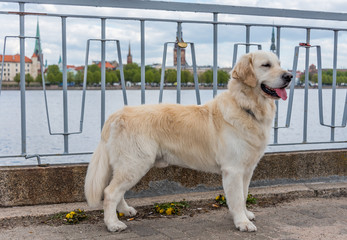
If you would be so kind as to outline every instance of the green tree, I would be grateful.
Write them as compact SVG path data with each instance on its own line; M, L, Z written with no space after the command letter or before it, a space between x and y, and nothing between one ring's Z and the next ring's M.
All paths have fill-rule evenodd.
M200 74L199 77L201 83L212 83L213 81L213 71L210 69Z
M67 72L67 82L72 83L70 82L74 82L75 77L74 79L74 73L72 72Z
M77 72L74 77L74 82L78 85L82 83L83 81L83 75L81 71L77 71Z
M107 71L106 74L106 83L112 84L119 81L117 75L115 71Z
M42 76L40 72L35 79L34 81L38 83L42 86Z
M133 77L133 82L138 83L136 82L141 82L141 72L140 71L136 71ZM147 81L147 78L146 79Z
M100 71L96 71L92 73L93 77L92 83L99 84L101 81L101 72Z
M92 72L89 70L88 69L87 76L87 83L88 85L92 85L94 82L94 77L93 72Z
M218 77L217 75L218 83L221 84L227 84L230 78L230 77L229 73L223 70L218 70Z
M154 75L153 71L149 70L145 72L145 76L146 82L151 83L152 83L154 79Z
M91 64L93 65L88 65L88 71L94 72L99 71L100 72L101 71L98 65L96 64Z
M177 78L177 73L175 69L169 69L165 71L165 82L170 83L175 83Z
M34 81L34 79L28 72L25 76L25 81L28 87L30 84L30 83ZM14 78L14 81L18 83L19 85L20 81L20 73L17 73Z
M20 82L20 75L21 74L17 73L14 78L14 81L17 82L18 86Z
M33 83L34 79L28 72L25 76L25 80L27 84L28 87L32 81Z
M181 81L182 83L193 82L194 80L193 75L190 71L186 70L182 70L184 71L181 71Z
M47 69L47 82L51 83L52 84L58 84L62 82L62 74L59 69L58 65L49 65Z

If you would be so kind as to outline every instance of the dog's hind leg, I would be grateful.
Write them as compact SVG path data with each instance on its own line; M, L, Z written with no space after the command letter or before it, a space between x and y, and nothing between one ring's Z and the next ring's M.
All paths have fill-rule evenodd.
M134 216L138 213L137 212L133 207L129 206L128 205L124 198L124 196L123 196L117 207L118 212L123 213L124 213L125 216Z
M113 177L109 185L105 188L104 193L104 220L107 227L109 231L120 231L124 230L127 226L117 218L116 210L125 214L131 215L136 214L136 210L128 206L124 200L124 196L125 192L135 185L148 171L152 167L154 160L154 156L152 161L146 161L142 158L140 163L138 160L127 157L128 158L124 158L123 164L119 161L117 166L119 167L113 171Z
M109 231L120 231L125 230L127 226L122 222L118 219L116 212L117 206L123 197L124 194L126 190L125 189L125 184L116 173L116 174L111 181L109 185L105 188L104 193L104 220L107 227Z

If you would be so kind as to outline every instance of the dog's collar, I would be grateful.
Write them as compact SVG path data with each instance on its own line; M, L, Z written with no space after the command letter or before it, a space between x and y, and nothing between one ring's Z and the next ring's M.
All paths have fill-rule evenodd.
M243 108L242 109L256 120L257 120L257 119L253 111L249 109Z

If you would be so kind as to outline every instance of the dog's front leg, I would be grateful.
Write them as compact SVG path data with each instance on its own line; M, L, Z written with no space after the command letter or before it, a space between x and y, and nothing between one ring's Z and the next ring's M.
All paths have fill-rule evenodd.
M222 170L223 186L228 206L233 218L235 226L241 231L248 231L252 232L257 230L256 226L250 221L246 215L245 210L245 206L244 187L244 183L243 178L244 174L243 170L236 168L227 168Z

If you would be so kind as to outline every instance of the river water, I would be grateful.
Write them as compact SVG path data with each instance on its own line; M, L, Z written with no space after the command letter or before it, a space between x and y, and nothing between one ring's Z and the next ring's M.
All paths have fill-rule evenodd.
M33 154L62 153L64 144L62 136L53 136L49 135L45 110L43 91L26 91L27 141L27 154ZM17 155L21 153L21 131L20 108L20 91L2 91L0 98L0 156ZM69 152L93 152L100 138L101 93L97 90L87 90L83 134L69 135ZM303 135L304 89L295 89L291 124L289 128L283 128L279 129L278 143L302 143ZM318 89L309 89L308 142L330 142L330 128L324 127L319 124L318 102ZM62 91L47 91L52 132L63 132L63 96ZM68 107L69 131L74 132L79 130L82 90L68 91ZM347 143L332 144L308 144L277 146L269 146L266 151L271 152L302 150L312 149L347 148ZM106 118L115 111L123 107L123 98L121 90L106 90ZM91 159L89 154L80 156L60 157L42 157L42 163L56 163L87 162ZM341 125L346 89L337 89L336 100L336 125ZM331 112L331 89L323 89L325 123L330 124ZM35 164L37 159L11 158L0 158L0 165L12 165ZM128 105L139 105L141 101L141 95L140 90L127 90ZM195 90L182 90L181 94L182 104L196 104ZM279 103L279 126L285 126L287 106L288 101L281 101ZM159 90L146 90L146 103L158 103L159 95ZM176 90L164 90L163 103L176 103ZM335 141L347 141L347 128L336 128L335 135ZM213 98L212 90L200 90L202 104ZM269 144L273 143L273 134Z

